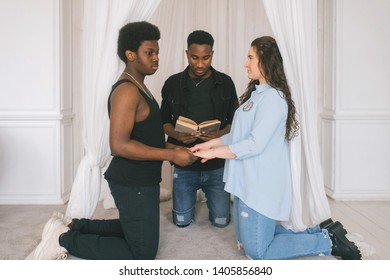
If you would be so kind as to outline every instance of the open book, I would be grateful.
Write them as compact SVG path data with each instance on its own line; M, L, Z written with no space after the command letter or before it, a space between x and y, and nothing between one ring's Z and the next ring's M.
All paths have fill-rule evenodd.
M210 131L219 130L221 122L218 120L211 120L205 121L199 124L188 118L187 118L180 116L178 117L175 127L175 131L186 133L190 133L195 134L201 133L205 131Z

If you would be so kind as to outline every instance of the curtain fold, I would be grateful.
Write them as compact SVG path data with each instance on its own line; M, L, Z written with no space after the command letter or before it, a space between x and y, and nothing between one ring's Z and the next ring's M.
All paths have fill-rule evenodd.
M83 82L82 98L83 106L83 142L85 154L79 165L73 185L67 209L66 215L77 218L91 218L95 211L99 200L102 180L102 169L107 163L110 158L109 140L109 122L107 110L107 98L112 85L116 80L124 65L116 55L117 39L119 29L125 24L130 21L148 20L159 5L160 0L146 0L142 1L130 0L118 0L114 1L102 0L84 0L84 5Z
M225 68L227 60L224 56L229 47L229 43L226 38L228 33L228 2L225 0L199 0L195 1L189 0L163 0L158 9L151 19L151 22L155 24L160 28L162 36L160 42L160 63L158 72L154 75L148 77L148 85L156 97L157 101L161 102L161 89L166 79L171 75L184 70L188 64L185 52L187 48L186 40L189 34L195 30L202 29L211 33L215 41L215 53L213 59L213 65L221 71L225 71Z
M262 0L269 20L282 55L287 78L297 110L300 124L300 135L292 141L290 146L291 154L291 165L293 185L293 203L290 221L282 224L286 227L295 230L301 230L316 225L331 216L330 209L326 196L320 158L317 122L318 117L316 100L318 100L317 58L317 1L307 0Z

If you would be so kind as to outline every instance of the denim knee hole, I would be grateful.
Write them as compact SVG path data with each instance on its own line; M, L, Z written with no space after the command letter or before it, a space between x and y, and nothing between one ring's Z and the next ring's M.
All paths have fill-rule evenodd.
M227 225L227 218L225 217L221 218L216 218L215 217L214 222L216 225L225 226Z
M182 215L176 215L176 218L178 222L184 222L184 216Z
M243 211L241 213L241 217L246 218L248 218L249 214L247 212Z

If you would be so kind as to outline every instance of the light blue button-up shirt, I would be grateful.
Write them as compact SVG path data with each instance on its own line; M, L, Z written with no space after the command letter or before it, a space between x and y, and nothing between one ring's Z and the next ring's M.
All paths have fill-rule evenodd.
M244 203L259 213L275 220L284 221L289 219L292 198L291 193L291 177L289 151L289 145L285 138L286 123L288 108L286 101L278 91L266 84L256 85L256 90L252 92L250 99L240 106L235 113L230 134L222 135L223 145L228 145L230 149L237 157L226 161L224 174L225 190L240 198Z

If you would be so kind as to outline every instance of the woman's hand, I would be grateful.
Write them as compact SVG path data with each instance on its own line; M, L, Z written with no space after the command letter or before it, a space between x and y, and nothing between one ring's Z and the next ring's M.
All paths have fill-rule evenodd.
M200 162L204 163L210 159L214 158L215 157L211 157L211 147L212 147L209 142L205 142L196 145L190 148L190 151L196 156L202 158Z
M191 148L190 149L194 154L196 156L202 158L201 161L203 163L211 159L217 158L226 159L232 159L236 158L236 155L232 152L230 151L229 147L224 145L215 146L212 144L220 143L222 142L218 142L214 143L214 141L219 141L215 139L204 143L198 144Z
M206 150L198 150L193 153L196 156L201 158L201 162L204 163L211 159L214 159L215 157L215 149L208 149Z

